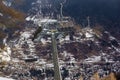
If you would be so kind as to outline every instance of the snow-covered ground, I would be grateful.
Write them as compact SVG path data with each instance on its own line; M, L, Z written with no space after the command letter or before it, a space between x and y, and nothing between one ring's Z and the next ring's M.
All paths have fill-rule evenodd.
M8 62L11 60L11 53L12 53L11 49L7 43L7 38L6 36L3 40L3 44L5 45L4 49L0 49L0 62L5 62L3 61Z
M0 77L0 80L14 80L14 79L2 77Z

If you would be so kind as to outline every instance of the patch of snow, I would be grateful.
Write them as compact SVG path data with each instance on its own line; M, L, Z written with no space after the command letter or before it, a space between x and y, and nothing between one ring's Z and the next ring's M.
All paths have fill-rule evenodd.
M11 6L12 3L8 1L2 1L5 6Z
M36 21L35 16L30 17L32 16L28 16L28 18L27 16L25 20L28 21Z
M23 32L21 35L21 37L26 38L24 39L28 39L31 35L30 32Z
M105 57L106 53L101 53L103 57L104 55Z
M64 40L65 39L61 38L59 40L60 43L64 42Z
M109 32L107 31L103 32L109 34Z
M6 47L7 46L7 42L6 44L7 40L8 37L5 37L3 40L3 45L4 43Z
M42 64L46 64L46 61L43 59L41 59L37 61L39 62L37 63Z
M75 63L76 62L74 57L70 57L70 63Z
M3 61L8 62L12 59L11 58L7 53L8 52L2 52L2 54L0 53L1 62L5 62Z
M66 56L67 58L67 51L64 51L63 53L65 58Z
M40 5L41 1L42 0L37 0L36 4L37 3L39 3Z
M85 35L88 39L89 38L93 37L93 34L92 34L88 32L86 32Z
M49 30L45 28L42 30L46 31Z
M42 44L46 44L48 42L43 38L41 38L41 40Z
M12 62L20 62L20 60L16 58L14 58L13 57Z
M14 80L14 79L2 77L0 77L0 80Z
M70 40L70 36L68 34L65 38L66 41L69 41Z
M70 77L66 77L65 80L71 80L71 78Z
M115 47L115 46L112 45L112 49L113 48L118 52L120 52L120 49Z
M61 34L59 34L57 38L58 39L64 38L63 37L63 35Z
M108 37L111 39L109 40L115 40L116 38L112 36Z
M7 50L8 55L11 55L12 52L10 47L8 45Z
M78 37L74 36L72 37L77 41L78 39L78 42L81 38L82 37Z
M5 62L3 61L7 62L11 60L11 57L10 56L12 52L10 47L8 46L7 42L7 38L6 36L3 40L3 42L5 45L4 49L0 49L0 58L1 62Z
M39 25L40 27L41 25L47 23L45 24L52 23L56 23L57 21L58 20L46 18L42 19L36 19L35 17L34 22L34 23Z
M55 66L52 64L46 64L46 67L51 67L51 68Z
M48 31L47 34L51 34L52 33Z
M54 23L58 21L54 19L43 19L39 22L42 23L47 23L45 22L50 23Z
M30 21L31 19L29 15L26 19L26 21Z
M0 12L0 16L3 16L2 12L1 14Z
M84 60L86 61L84 62L99 62L101 60L101 56L93 56Z
M33 16L32 18L31 16L31 21L34 21L35 20L35 16Z

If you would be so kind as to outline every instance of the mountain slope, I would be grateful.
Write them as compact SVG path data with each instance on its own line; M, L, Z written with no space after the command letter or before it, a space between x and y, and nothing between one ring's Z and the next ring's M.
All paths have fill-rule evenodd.
M3 38L7 37L5 36L9 34L9 37L13 34L16 29L20 29L21 27L20 25L23 21L24 23L24 14L21 12L17 11L9 6L12 6L7 4L12 4L10 2L8 3L4 1L6 0L0 0L0 15L1 13L0 18L0 38L2 42ZM1 41L0 43L2 43Z

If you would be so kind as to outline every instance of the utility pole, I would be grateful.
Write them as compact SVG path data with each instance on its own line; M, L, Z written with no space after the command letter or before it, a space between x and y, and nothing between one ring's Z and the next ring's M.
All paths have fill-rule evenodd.
M57 44L55 34L57 33L52 32L52 36L51 34L52 40L52 44L53 52L53 56L54 70L54 79L57 80L62 80L59 66L59 60L58 55Z

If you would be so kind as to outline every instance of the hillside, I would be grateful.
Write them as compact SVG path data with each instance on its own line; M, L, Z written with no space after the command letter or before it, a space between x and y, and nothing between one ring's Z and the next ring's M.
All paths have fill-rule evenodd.
M119 25L120 17L119 13L120 6L119 0L114 0L116 1L110 0L109 1L103 0L99 1L93 0L90 1L84 0L30 0L0 0L0 76L8 77L12 78L16 80L32 80L30 79L39 80L54 80L54 73L53 54L54 49L53 48L53 35L57 43L57 47L58 55L57 59L58 59L60 71L63 80L93 80L90 78L95 77L101 79L99 80L104 80L112 78L119 80L120 67L120 36L119 38L120 32Z

